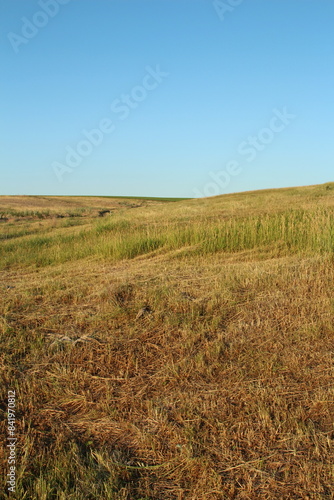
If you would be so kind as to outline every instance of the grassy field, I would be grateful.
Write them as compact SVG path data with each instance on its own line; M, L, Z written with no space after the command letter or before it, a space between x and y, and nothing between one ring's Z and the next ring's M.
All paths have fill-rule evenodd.
M0 197L1 353L1 433L6 437L7 390L16 390L17 463L15 495L10 495L3 480L8 471L6 443L3 439L0 453L4 464L0 497L33 500L213 500L237 499L258 500L325 500L334 499L334 182L325 185L244 193L197 200L72 197Z

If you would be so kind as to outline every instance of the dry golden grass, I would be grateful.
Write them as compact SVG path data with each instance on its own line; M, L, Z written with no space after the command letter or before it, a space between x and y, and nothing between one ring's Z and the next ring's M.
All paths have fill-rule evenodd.
M334 473L334 396L333 309L334 265L332 247L319 242L333 235L332 218L334 198L325 186L315 187L236 195L128 210L119 220L134 226L121 225L126 245L138 224L158 227L155 237L164 238L162 247L137 254L134 258L114 257L100 251L89 256L35 266L30 255L18 265L8 258L2 271L1 342L2 403L6 401L7 389L17 390L18 462L16 499L133 500L333 499ZM217 227L232 231L228 221L238 215L242 231L253 229L254 217L261 216L264 231L276 231L278 226L268 219L292 214L291 209L303 210L315 223L310 225L306 216L296 220L295 246L288 247L292 234L285 232L280 242L265 240L243 249L239 238L231 249L220 249L214 241ZM94 219L88 219L82 244L102 246L116 237L115 230L103 230ZM207 247L186 241L182 232L185 224L196 228L193 238L207 234ZM47 221L49 230L76 236L77 227L58 227ZM23 235L12 239L19 244L35 236ZM65 251L69 240L59 240L57 244ZM319 241L306 245L319 230ZM8 241L2 245L6 257ZM3 485L3 498L9 498Z
M124 206L144 206L159 203L170 199L156 198L110 197L78 196L34 196L0 196L0 211L10 211L11 209L21 211L29 210L34 211L50 211L50 213L63 213L67 210L72 210L79 209L80 211L84 210L101 209L101 208L108 209L118 208Z

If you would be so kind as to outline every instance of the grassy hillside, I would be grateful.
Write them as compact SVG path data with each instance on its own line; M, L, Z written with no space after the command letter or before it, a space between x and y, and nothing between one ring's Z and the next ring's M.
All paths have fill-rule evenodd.
M168 203L164 200L73 197L0 197L0 225L1 321L2 411L5 418L7 389L17 392L17 499L116 500L333 499L334 473L333 295L334 287L334 183L319 186L263 191ZM5 447L1 449L5 474L7 469ZM103 217L98 216L103 209L112 211ZM4 498L10 498L3 483ZM5 419L1 429L6 437Z
M74 217L95 216L98 210L114 210L124 208L136 208L149 205L184 200L176 198L155 198L143 197L139 198L131 197L112 197L104 196L100 197L88 196L75 196L71 197L65 196L32 196L0 196L0 217L9 218L28 217L38 219L42 219L63 216Z

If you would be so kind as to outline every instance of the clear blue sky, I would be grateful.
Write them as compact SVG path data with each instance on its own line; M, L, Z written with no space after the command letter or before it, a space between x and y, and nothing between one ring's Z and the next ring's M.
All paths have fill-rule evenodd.
M221 0L215 4L207 0L0 0L1 58L1 173L0 194L125 195L190 197L274 187L316 184L334 180L333 162L334 80L334 2L330 0Z

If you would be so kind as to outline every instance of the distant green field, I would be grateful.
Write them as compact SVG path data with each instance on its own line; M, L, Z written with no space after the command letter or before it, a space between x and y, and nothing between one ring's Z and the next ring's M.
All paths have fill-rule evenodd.
M192 198L177 198L169 197L171 198L161 197L151 197L131 196L101 196L101 198L105 198L124 199L129 199L144 200L168 202L174 202L188 200Z

